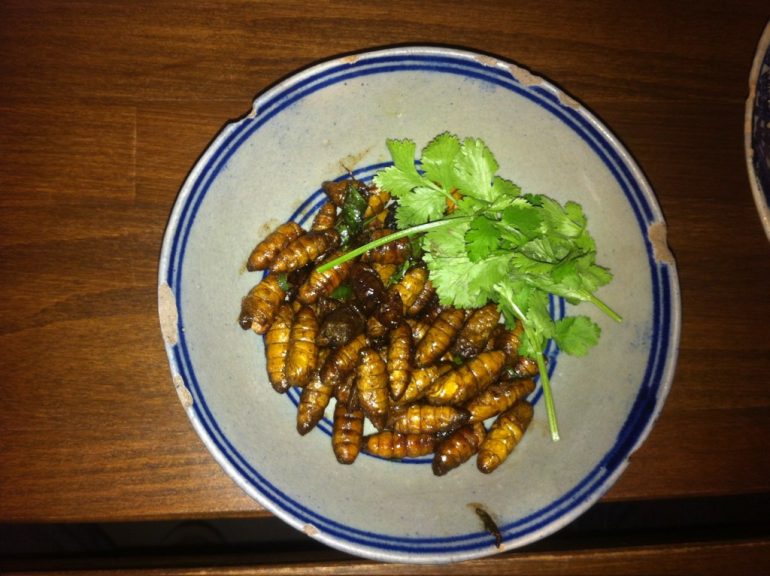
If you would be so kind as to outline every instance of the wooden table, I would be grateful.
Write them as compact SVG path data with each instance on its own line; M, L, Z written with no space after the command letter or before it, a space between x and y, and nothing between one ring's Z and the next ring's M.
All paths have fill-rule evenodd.
M697 497L717 503L728 496L765 499L770 492L770 328L770 249L751 198L743 153L743 117L749 71L756 44L770 12L767 1L531 2L309 2L289 0L262 2L38 1L2 0L0 10L0 523L16 525L268 517L220 470L191 427L172 386L157 319L156 277L161 239L177 191L199 154L227 120L244 114L254 95L298 68L346 52L399 43L449 44L501 55L551 79L582 101L617 133L649 177L668 222L668 237L679 267L683 310L681 346L674 385L657 425L604 502L651 503ZM530 549L446 570L554 573L615 573L747 570L770 564L770 538L752 533L747 538L668 542L628 547L607 541L589 548ZM273 566L292 573L312 568L380 573L404 572L404 566L380 566L334 554L303 555L306 564Z

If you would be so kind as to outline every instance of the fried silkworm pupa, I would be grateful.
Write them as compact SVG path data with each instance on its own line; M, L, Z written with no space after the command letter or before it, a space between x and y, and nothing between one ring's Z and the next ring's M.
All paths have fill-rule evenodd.
M386 206L391 197L389 192L377 189L372 189L367 195L367 203L364 215L364 219L367 220L371 219L385 212Z
M538 375L539 369L536 360L532 358L523 356L519 356L516 362L507 373L509 373L511 378L517 379L524 378L533 378Z
M465 424L469 418L469 412L463 408L451 406L435 406L427 404L409 404L411 405L394 407L389 416L387 427L395 432L411 434L420 433L438 434L453 430Z
M316 342L318 331L318 323L314 312L311 307L303 305L296 313L291 329L285 371L285 377L289 384L293 386L304 387L317 367L318 349Z
M389 329L375 316L370 316L367 321L365 332L370 342L375 348L379 348L385 342Z
M338 386L355 370L360 351L368 345L367 339L364 334L360 334L349 342L330 353L320 370L321 377L324 383L333 387Z
M342 464L352 464L356 459L361 449L363 441L364 415L358 404L356 395L353 389L348 402L337 400L333 414L332 443L333 451L338 461Z
M490 385L497 380L502 370L505 356L503 352L494 350L482 353L466 362L457 368L441 376L434 386L428 391L425 397L429 403L437 405L460 405L480 393Z
M386 227L386 223L388 216L388 210L382 210L382 211L370 217L365 220L365 229L370 230L380 229Z
M361 255L361 261L368 263L401 264L407 260L411 252L411 246L408 238L402 237L372 249ZM374 229L371 234L371 240L376 240L393 233L395 230L388 228Z
M482 442L486 435L486 430L482 422L474 422L462 426L440 441L436 447L432 467L433 473L437 476L441 476L464 463L477 453Z
M289 389L290 385L286 377L285 371L290 339L291 329L293 323L294 311L289 303L281 303L270 327L265 335L264 344L265 342L266 365L269 381L276 392L283 393Z
M409 325L412 331L413 342L419 343L428 331L430 328L431 324L423 319L407 318L406 321Z
M387 430L381 432L365 436L362 449L365 453L386 459L398 460L409 457L413 458L423 456L432 453L436 444L436 435L427 433L407 434L399 433Z
M351 396L354 392L355 377L355 373L349 373L345 379L335 384L333 391L333 396L337 402L348 404L351 400Z
M385 297L385 288L379 276L375 270L369 266L356 263L351 269L349 273L349 284L354 295L357 306L368 316L374 313L383 301Z
M455 340L453 347L453 353L464 359L467 359L477 355L483 351L495 327L499 325L500 313L496 304L492 303L484 306L473 311L460 330Z
M306 282L311 272L312 264L309 264L305 266L287 273L281 273L278 275L282 282L283 286L286 290L286 300L292 302L297 302L297 296L300 286Z
M517 380L496 382L468 402L464 407L471 413L470 422L484 421L505 411L519 401L525 398L535 390L535 382L530 378Z
M384 362L378 352L370 348L365 348L360 351L356 367L356 387L358 391L358 398L365 415L379 431L384 428L390 407L387 370Z
M364 218L367 219L372 217L384 211L391 197L389 192L372 187L367 195L367 206L364 214Z
M440 313L422 339L418 342L415 353L415 363L419 368L431 364L441 357L451 346L455 337L462 326L465 314L462 309L454 308L447 308Z
M288 221L269 234L265 239L258 243L251 253L247 261L247 270L254 271L267 269L271 264L274 258L291 242L305 233L302 227L297 223L293 221Z
M318 340L318 344L323 347L338 348L348 343L358 336L364 333L366 326L366 320L354 303L345 302L339 304L324 317L321 326Z
M428 279L428 270L421 266L413 266L405 273L401 279L390 287L389 290L394 290L398 292L401 298L403 305L404 313L410 308L421 293Z
M286 294L276 274L269 274L264 279L251 289L247 295L242 299L239 323L244 330L250 329L259 334L264 334L270 326L281 302L282 302Z
M522 400L498 416L481 444L477 457L477 467L482 473L489 474L503 463L521 440L533 417L533 406L526 401Z
M383 264L375 262L371 264L372 268L376 271L383 285L386 285L394 274L399 268L399 266L395 264Z
M502 324L498 324L493 330L488 343L488 349L494 349L503 351L506 356L505 367L511 367L516 365L519 356L518 352L520 344L520 340L523 329L523 325L518 321L513 329L506 329Z
M431 325L445 308L440 305L439 299L437 294L434 289L433 292L425 307L418 313L417 317Z
M409 317L414 317L419 315L430 308L436 298L436 292L435 288L430 280L427 280L418 294L410 306L405 310L405 315Z
M340 235L334 228L326 230L307 232L291 242L275 257L270 267L273 272L289 272L301 268L310 263L315 262L317 258L338 246L340 242Z
M319 322L323 323L328 315L343 303L338 299L321 295L315 302L313 306L314 309ZM319 345L323 345L319 341Z
M395 400L401 399L410 381L410 372L413 350L412 336L410 327L406 323L402 323L388 333L387 366L389 385L391 397Z
M403 305L399 293L395 291L387 291L384 296L383 300L375 311L374 316L385 326L390 329L397 327L402 322L403 316Z
M322 189L329 199L336 207L340 207L344 204L350 182L349 180L343 180L339 181L327 181L322 183Z
M345 262L323 272L319 272L316 268L310 273L307 279L299 288L297 300L305 304L310 304L314 302L321 296L328 296L345 281L353 263L351 260ZM337 250L324 261L330 261L343 253Z
M327 201L322 205L312 221L311 227L311 231L321 231L330 229L334 227L336 223L337 213L337 208L333 202Z
M412 369L410 373L410 378L406 388L399 400L397 404L408 404L420 399L424 396L442 374L452 370L452 364L446 363L440 363L421 368Z
M333 394L333 387L323 383L318 371L314 371L309 381L302 390L297 410L296 428L300 435L305 435L314 428L323 416Z

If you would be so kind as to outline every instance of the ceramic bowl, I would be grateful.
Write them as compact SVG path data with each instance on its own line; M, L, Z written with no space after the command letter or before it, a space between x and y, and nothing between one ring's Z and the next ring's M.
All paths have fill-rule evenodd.
M443 563L490 555L542 539L569 523L596 502L615 482L657 418L672 382L679 338L679 291L675 263L666 243L666 226L654 195L638 166L612 133L582 105L549 82L506 60L459 49L413 46L371 51L324 62L298 72L258 96L249 115L225 126L192 169L180 191L166 230L159 267L159 304L161 324L174 383L191 422L212 455L239 486L271 512L312 537L342 551L381 561ZM598 294L624 317L619 325L586 305L574 307L556 300L553 313L588 313L604 330L599 345L585 358L572 358L550 348L549 363L562 437L557 443L550 438L540 387L532 394L536 414L524 440L498 471L483 476L471 462L440 478L433 475L428 458L394 462L361 455L352 466L339 465L330 449L329 417L305 437L295 431L296 396L275 394L267 381L262 338L238 326L240 300L262 276L245 271L245 260L255 243L278 224L292 218L306 226L323 200L320 183L349 174L365 180L389 161L386 138L411 138L421 147L443 131L482 138L496 154L501 174L531 192L582 203L598 246L598 261L612 269L616 278ZM503 538L499 547L475 510L486 509Z
M745 115L745 128L744 133L746 160L750 184L758 213L768 239L770 241L770 22L768 22L758 44L749 78L749 95L746 102Z

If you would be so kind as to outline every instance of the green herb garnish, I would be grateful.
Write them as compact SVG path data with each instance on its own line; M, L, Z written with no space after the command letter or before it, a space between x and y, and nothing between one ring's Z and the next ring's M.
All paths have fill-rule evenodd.
M419 235L424 259L442 305L476 309L491 301L497 303L509 328L519 321L524 329L520 353L535 359L538 364L552 439L559 440L559 434L555 408L543 352L550 338L567 354L583 357L600 337L600 327L587 316L570 316L554 322L549 313L549 294L562 297L570 303L591 302L616 321L622 318L595 295L595 291L612 280L612 273L595 263L596 246L587 229L587 220L580 205L574 202L560 203L544 195L524 194L516 184L497 175L498 163L486 144L478 138L459 139L456 135L442 133L423 149L419 165L415 161L416 146L412 140L387 140L387 146L393 159L393 165L377 173L373 181L380 189L388 191L397 201L396 215L399 231L357 248L320 267L326 269L400 237Z
M341 284L330 293L330 298L337 300L343 301L348 300L353 297L353 291L352 287L348 284Z
M290 282L288 278L288 273L277 273L276 279L281 290L288 292L292 287Z
M343 246L348 244L350 240L361 231L364 225L364 221L363 217L367 206L367 201L363 194L358 188L355 181L351 180L347 182L345 198L341 207L339 221L336 227L341 237L341 242Z

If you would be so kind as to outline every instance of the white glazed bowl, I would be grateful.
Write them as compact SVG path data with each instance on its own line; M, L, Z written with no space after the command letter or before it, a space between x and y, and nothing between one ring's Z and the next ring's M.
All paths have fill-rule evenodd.
M378 560L429 563L450 562L489 555L536 541L560 529L587 509L611 487L649 431L669 391L676 359L680 322L678 283L675 264L666 244L664 220L651 189L633 160L611 133L581 105L548 82L509 62L463 50L414 46L374 51L324 62L284 80L258 97L249 116L225 126L191 171L177 198L165 235L159 270L159 303L161 323L174 382L188 416L211 454L246 492L286 522L322 542L346 552ZM290 218L306 223L322 199L320 182L344 176L348 170L365 179L389 160L385 138L412 138L420 148L443 131L482 138L497 156L501 173L528 191L582 203L598 246L598 261L612 269L616 279L598 294L625 318L619 325L584 304L577 308L598 321L604 333L598 346L585 358L573 358L550 349L550 368L562 439L551 441L540 389L533 394L535 417L523 442L500 468L486 477L471 462L443 477L434 477L427 460L392 462L361 455L351 467L338 464L331 450L328 419L306 437L295 433L295 396L274 394L266 378L262 339L238 326L239 301L260 278L244 268L251 247L273 227ZM473 509L478 504L490 513L504 538L499 549ZM564 313L564 302L557 302L556 313Z

